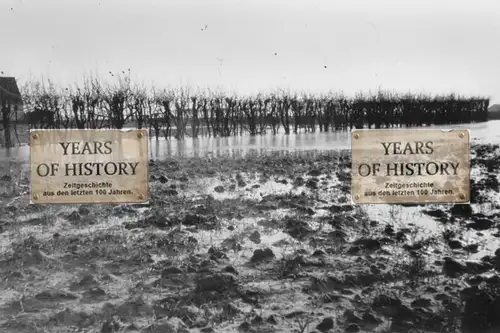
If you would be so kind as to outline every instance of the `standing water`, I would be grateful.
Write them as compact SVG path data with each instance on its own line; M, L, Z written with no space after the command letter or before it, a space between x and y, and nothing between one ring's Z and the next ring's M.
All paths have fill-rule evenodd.
M277 135L270 134L254 136L248 135L218 138L204 137L196 139L188 138L181 140L150 139L149 151L151 159L163 160L169 157L209 157L228 156L237 157L244 156L247 152L262 153L273 151L289 151L350 149L350 133L346 131L340 132L319 132L284 135L282 132ZM487 122L470 124L437 126L432 126L428 128L457 129L469 129L471 133L471 143L489 143L496 144L500 143L500 119ZM29 161L29 146L23 146L8 149L4 148L0 149L0 161Z

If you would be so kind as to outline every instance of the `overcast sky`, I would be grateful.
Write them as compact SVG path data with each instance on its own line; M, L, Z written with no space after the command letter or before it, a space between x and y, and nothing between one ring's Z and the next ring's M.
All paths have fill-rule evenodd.
M186 84L194 86L224 87L244 93L267 91L279 87L317 92L342 91L347 94L378 89L438 93L456 93L491 96L494 102L500 102L500 0L457 1L431 0L427 1L385 0L247 0L0 0L0 69L4 75L15 76L22 83L31 78L49 77L60 84L72 83L90 72L97 73L102 77L110 77L108 73L130 69L133 80L159 86Z

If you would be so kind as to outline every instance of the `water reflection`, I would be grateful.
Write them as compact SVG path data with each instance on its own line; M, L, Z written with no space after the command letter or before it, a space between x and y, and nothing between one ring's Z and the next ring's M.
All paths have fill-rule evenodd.
M170 140L150 138L149 153L151 159L164 159L171 156L182 157L232 157L236 158L251 154L257 156L261 154L269 154L284 150L290 152L309 150L333 150L350 148L350 132L326 132L304 133L284 135L282 130L278 135L269 134L258 136L242 135L244 136L217 138L200 138L196 139L188 138L180 141L174 139ZM442 128L468 128L471 132L471 142L500 143L500 119L484 123L438 127ZM0 160L29 160L29 146L22 146L9 149L0 149Z

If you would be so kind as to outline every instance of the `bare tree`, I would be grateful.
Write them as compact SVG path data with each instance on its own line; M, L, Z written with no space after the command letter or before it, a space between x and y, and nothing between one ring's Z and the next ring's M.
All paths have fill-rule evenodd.
M131 105L132 111L131 109L132 118L134 118L137 124L137 128L142 129L145 124L145 118L146 110L148 106L148 98L145 87L135 86L131 92Z
M133 120L138 128L147 127L155 133L157 140L161 134L167 139L173 137L182 141L187 135L197 139L200 135L221 136L241 135L246 132L252 135L264 134L269 127L275 136L282 125L285 135L290 134L292 122L294 134L302 129L313 132L319 125L320 131L339 130L364 127L385 128L404 126L408 127L435 124L450 124L488 120L489 98L467 97L454 94L433 96L421 94L399 94L380 90L374 94L367 95L360 93L351 98L341 94L301 94L280 90L271 94L260 94L245 97L210 89L194 92L188 87L158 91L154 87L150 90L138 85L131 87L130 74L118 78L117 84L105 84L95 78L87 78L82 85L67 89L60 89L49 81L32 81L23 86L23 97L26 110L26 120L11 119L18 112L11 112L11 106L3 97L0 112L6 143L10 145L10 130L12 125L25 120L30 128L67 128L75 126L80 129L111 127L120 129Z
M116 129L122 129L128 120L132 117L132 113L130 110L130 93L131 89L130 84L130 77L125 76L124 78L120 77L117 85L108 87L108 88L104 93L103 103L108 117L108 125Z

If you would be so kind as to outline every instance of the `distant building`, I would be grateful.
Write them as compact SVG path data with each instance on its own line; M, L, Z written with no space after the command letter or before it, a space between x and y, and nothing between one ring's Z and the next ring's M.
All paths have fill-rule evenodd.
M488 108L488 112L500 112L500 104L495 104L493 105Z
M16 119L20 119L24 116L23 103L21 94L15 78L13 77L0 77L0 108L2 119L0 120L5 121L4 116L8 115L10 121L15 121Z
M488 108L488 119L491 120L495 120L500 119L500 104L494 104Z
M0 128L3 133L3 142L1 142L2 146L11 147L13 142L12 131L12 123L24 116L22 97L15 78L11 77L0 77Z

